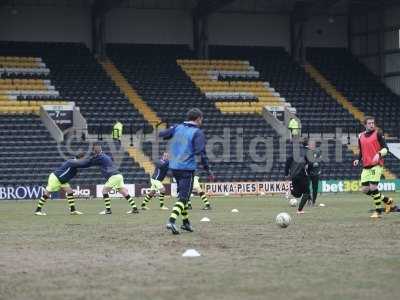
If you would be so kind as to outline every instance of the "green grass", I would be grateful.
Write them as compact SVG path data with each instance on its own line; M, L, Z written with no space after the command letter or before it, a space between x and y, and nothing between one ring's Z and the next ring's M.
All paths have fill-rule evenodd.
M32 215L36 203L29 201L1 201L0 206L0 299L186 299L389 299L397 299L400 292L400 213L393 213L378 221L370 220L368 211L372 201L361 194L322 195L319 200L327 205L323 208L307 209L307 214L297 217L282 197L249 197L237 198L229 197L212 199L214 208L211 212L200 211L200 199L194 198L194 210L189 213L196 232L172 236L164 227L170 212L158 211L156 200L151 203L151 210L135 215L125 215L129 207L125 200L112 200L113 216L101 216L96 213L103 209L102 200L78 201L78 208L86 214L82 216L68 216L66 201L50 201L45 208L49 215L44 218ZM287 229L281 229L274 224L274 216L283 211L291 213L293 222ZM182 258L181 254L188 248L195 248L203 255L198 258ZM212 221L206 224L198 220L207 215ZM232 208L240 209L238 214L231 213ZM167 199L167 205L171 206L173 200Z

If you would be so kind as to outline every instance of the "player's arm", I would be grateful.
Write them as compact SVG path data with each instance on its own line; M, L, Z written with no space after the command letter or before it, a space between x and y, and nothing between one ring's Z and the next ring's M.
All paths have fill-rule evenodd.
M90 165L93 166L101 166L102 164L101 158L97 156L94 156L90 158Z
M176 126L173 126L169 128L161 131L159 133L159 137L164 139L165 140L171 139L173 136L174 135Z
M388 147L383 134L382 131L379 130L377 134L377 138L379 143L381 147L381 149L378 153L380 157L383 157L387 155L388 151Z
M87 168L91 166L92 165L91 160L90 158L88 158L84 159L70 160L68 164L70 166L68 167L83 168Z
M198 130L195 134L193 140L193 147L195 155L201 156L200 157L200 161L204 169L205 170L206 170L209 175L213 177L213 175L210 169L209 162L206 152L206 141L204 133L200 130Z
M353 166L358 166L358 165L362 158L362 151L361 146L360 137L359 135L358 141L358 145L359 153L358 158L353 161Z

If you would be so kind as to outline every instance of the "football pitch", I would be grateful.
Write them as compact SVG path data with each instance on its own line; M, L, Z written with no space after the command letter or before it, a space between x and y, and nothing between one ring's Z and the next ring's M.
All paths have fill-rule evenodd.
M49 216L41 217L32 215L36 204L32 201L0 201L0 299L98 299L191 299L398 299L400 292L400 213L387 214L380 220L370 220L368 211L372 206L372 200L361 194L320 195L319 201L326 207L307 208L304 215L297 217L294 210L282 196L212 198L213 211L200 211L201 199L193 198L194 209L189 212L195 231L174 236L164 228L170 212L157 210L158 203L152 199L151 210L135 215L124 214L129 208L127 200L116 199L112 201L113 215L103 216L97 214L104 208L102 200L87 200L77 201L78 208L86 214L81 216L68 216L66 201L51 201L44 207ZM277 227L273 218L280 212L288 212L292 217L292 224L284 229ZM181 255L187 249L196 249L202 257L186 258ZM172 207L172 200L167 197L165 205ZM199 222L206 215L211 222ZM231 213L232 208L238 209L240 213Z

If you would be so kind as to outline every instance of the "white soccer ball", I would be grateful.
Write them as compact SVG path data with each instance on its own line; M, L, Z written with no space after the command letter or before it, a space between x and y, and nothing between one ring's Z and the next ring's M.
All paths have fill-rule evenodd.
M295 198L291 198L289 201L289 205L292 207L297 207L298 203L298 200Z
M291 221L291 218L289 214L284 212L277 214L275 221L278 226L282 228L284 228L288 227Z

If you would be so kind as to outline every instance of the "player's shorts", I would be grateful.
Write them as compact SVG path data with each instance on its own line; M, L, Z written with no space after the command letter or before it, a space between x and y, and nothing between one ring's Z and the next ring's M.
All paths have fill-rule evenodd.
M176 181L179 200L185 204L186 204L189 199L192 192L193 187L194 171L184 170L172 170L172 172L173 176Z
M164 187L163 183L161 181L153 179L152 177L150 180L151 181L151 185L150 190L153 191L159 191L163 189Z
M193 190L195 190L197 192L202 190L199 180L199 176L194 176L193 183Z
M124 181L123 176L122 174L119 174L111 176L105 184L104 186L109 188L116 189L116 190L120 189L124 187Z
M66 188L70 187L69 183L61 183L54 173L51 173L49 176L47 185L46 190L49 192L56 192L60 190L62 188Z
M362 170L361 177L361 183L374 182L379 182L381 178L383 171L383 167L379 165L378 165L371 168L365 168Z
M300 197L304 194L310 193L309 179L308 176L304 175L300 175L292 179L292 184L291 193L294 197L298 198Z

